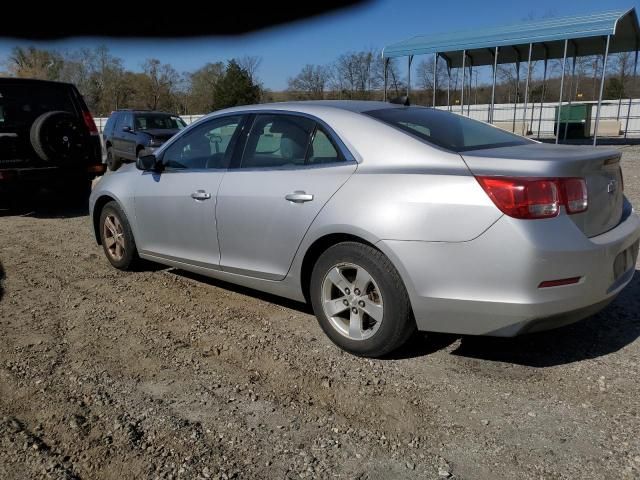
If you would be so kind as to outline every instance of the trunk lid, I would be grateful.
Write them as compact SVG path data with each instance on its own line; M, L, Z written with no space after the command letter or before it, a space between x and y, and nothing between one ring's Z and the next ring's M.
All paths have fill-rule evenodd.
M508 147L469 151L460 153L473 175L487 175L521 177L581 177L586 180L588 192L588 208L585 212L569 216L586 236L591 237L601 234L617 226L622 217L624 200L622 172L620 166L620 152L614 149L579 146L539 144L531 144Z

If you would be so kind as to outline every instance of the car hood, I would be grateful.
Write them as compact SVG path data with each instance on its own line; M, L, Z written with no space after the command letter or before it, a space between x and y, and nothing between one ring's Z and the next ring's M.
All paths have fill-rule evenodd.
M142 132L151 136L156 139L167 140L180 131L179 129L149 129Z

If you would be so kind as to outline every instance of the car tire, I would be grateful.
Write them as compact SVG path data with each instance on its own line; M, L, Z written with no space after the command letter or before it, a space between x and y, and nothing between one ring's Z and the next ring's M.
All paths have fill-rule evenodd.
M123 162L121 158L117 157L113 152L112 147L107 147L107 153L106 160L107 168L111 171L115 171L121 167Z
M133 270L140 264L140 260L131 228L127 218L120 206L115 201L111 201L104 206L100 214L99 226L100 238L105 254L110 263L116 268L122 270Z
M87 149L87 135L77 118L71 113L63 111L49 111L36 118L30 129L30 142L36 154L41 160L58 162L78 158L85 154Z
M383 356L402 346L417 329L407 291L399 274L391 262L383 253L369 245L355 242L342 242L331 247L321 254L315 264L311 275L310 296L313 309L322 329L337 346L357 356L376 357Z

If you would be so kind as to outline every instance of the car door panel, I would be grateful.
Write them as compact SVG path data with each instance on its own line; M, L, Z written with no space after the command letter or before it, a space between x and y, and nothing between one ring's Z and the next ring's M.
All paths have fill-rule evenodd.
M347 180L355 170L355 163L339 166L316 167L287 170L230 170L224 177L218 196L216 215L220 227L218 232L221 252L221 268L226 271L275 280L285 278L296 251L311 223L329 199ZM297 192L312 195L314 199L300 203L289 200L285 197Z
M166 168L161 172L143 172L138 179L134 204L138 229L137 238L138 246L143 253L208 268L219 268L220 253L218 244L216 222L216 195L228 165L242 117L238 115L210 120L188 131L169 146L162 155L161 160ZM222 152L219 146L218 139L226 134L230 138Z
M170 259L187 260L208 268L218 268L219 260L219 250L217 242L215 211L216 194L225 171L207 170L195 170L193 171L166 171L161 173L143 172L136 186L135 208L137 221L139 228L136 239L142 252L165 257ZM199 193L209 194L209 198L192 198Z
M315 140L316 122L307 118L299 118L293 115L262 114L256 116L244 147L244 152L239 167L228 171L222 181L218 195L216 211L222 270L264 279L279 280L286 276L298 247L312 222L329 199L347 180L357 167L356 161L347 161L343 158L336 158L336 163L309 164Z

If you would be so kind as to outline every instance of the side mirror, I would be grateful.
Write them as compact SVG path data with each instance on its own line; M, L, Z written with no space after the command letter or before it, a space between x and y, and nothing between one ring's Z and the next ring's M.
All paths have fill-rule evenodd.
M129 126L124 126L123 128L122 126L122 131L125 132L133 133L133 131L131 127Z
M136 166L139 170L146 171L154 170L155 171L159 171L160 164L158 160L155 155L151 154L152 155L144 155L137 158L136 162Z

